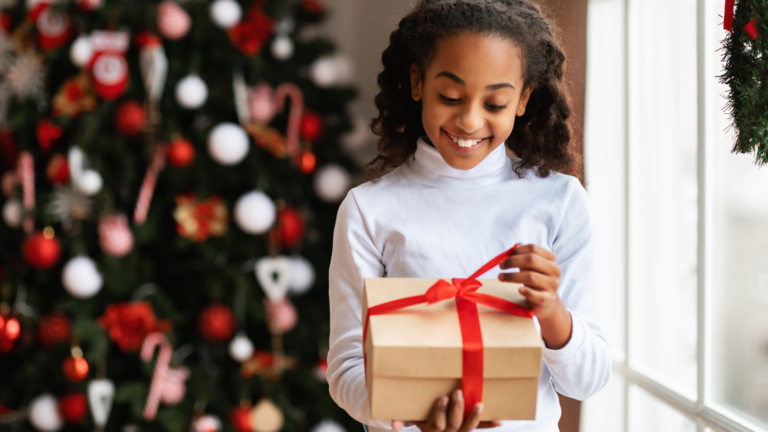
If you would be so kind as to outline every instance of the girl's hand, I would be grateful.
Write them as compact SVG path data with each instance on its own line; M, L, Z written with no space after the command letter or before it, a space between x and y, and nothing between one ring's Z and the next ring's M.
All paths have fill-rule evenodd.
M539 246L532 245L519 245L512 253L512 255L500 264L501 269L519 268L519 273L503 273L498 276L500 280L510 282L521 283L525 285L519 289L520 294L528 300L532 314L538 318L541 328L543 338L549 349L559 349L566 345L570 338L572 324L570 314L562 302L557 292L561 272L553 253Z
M436 402L429 420L423 421L417 421L411 422L423 432L468 432L476 429L491 428L501 426L501 421L480 421L480 415L483 410L483 403L477 403L467 420L462 421L464 409L464 402L461 390L455 390L449 402L449 396L441 396ZM392 427L396 432L404 427L405 422L398 420L392 420Z

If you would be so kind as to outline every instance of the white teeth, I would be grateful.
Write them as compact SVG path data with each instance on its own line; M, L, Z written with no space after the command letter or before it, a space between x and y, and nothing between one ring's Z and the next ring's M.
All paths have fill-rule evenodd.
M461 147L471 147L479 143L483 139L479 140L465 140L452 136L449 135L451 139Z

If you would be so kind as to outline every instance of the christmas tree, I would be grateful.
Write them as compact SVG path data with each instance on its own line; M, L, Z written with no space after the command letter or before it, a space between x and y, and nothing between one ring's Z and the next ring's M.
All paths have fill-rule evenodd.
M336 210L349 188L353 166L338 144L353 128L346 106L354 96L348 61L314 30L327 12L318 0L164 0L0 1L0 145L3 221L0 225L0 426L3 430L216 431L334 431L359 427L330 399L325 378L328 320L327 276Z

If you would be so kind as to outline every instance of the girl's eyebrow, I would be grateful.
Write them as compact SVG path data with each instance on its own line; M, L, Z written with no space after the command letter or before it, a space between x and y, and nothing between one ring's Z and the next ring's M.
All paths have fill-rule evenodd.
M447 71L443 71L436 74L435 78L443 76L448 78L461 85L465 85L465 82L460 78L454 74ZM496 84L490 85L486 87L487 90L494 91L503 88L510 88L514 90L515 88L514 86L508 83L500 83Z

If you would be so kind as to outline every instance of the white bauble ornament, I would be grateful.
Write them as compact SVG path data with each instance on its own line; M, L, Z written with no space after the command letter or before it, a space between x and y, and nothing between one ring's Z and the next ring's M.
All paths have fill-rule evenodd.
M93 196L100 192L103 186L103 180L98 172L91 170L87 170L82 173L80 177L76 179L76 185L79 191L88 196Z
M74 297L83 299L91 297L101 290L103 282L102 277L97 270L95 262L89 258L84 256L80 256L72 259L67 262L62 273L62 282L67 292Z
M223 165L235 165L244 159L248 152L249 148L248 136L240 126L233 123L221 123L212 129L208 137L208 149L211 156L214 160Z
M240 229L247 233L256 235L264 233L270 229L274 223L276 216L276 209L274 203L267 195L260 191L254 191L241 196L235 204L234 213L234 218Z
M86 67L90 62L94 53L93 46L90 37L86 35L80 35L73 43L70 48L70 58L73 64L80 68Z
M294 50L294 46L293 42L290 37L284 34L280 34L273 41L271 45L271 52L274 57L279 60L284 61L289 59L293 54Z
M64 424L63 419L59 412L58 403L54 396L50 394L42 394L34 399L30 402L28 415L30 422L38 430L47 432L60 430Z
M315 281L315 272L313 267L309 261L302 257L298 256L290 257L290 260L289 291L293 294L298 295L306 293L313 285Z
M211 5L209 11L213 22L218 26L224 29L229 29L239 23L242 17L242 9L239 3L234 0L215 0Z
M350 187L350 177L346 170L335 164L329 164L319 169L315 177L314 184L314 188L317 195L323 200L329 202L339 202L344 198Z
M221 431L222 427L221 422L219 418L213 415L209 414L203 414L192 419L191 432L217 432Z
M312 428L311 432L346 432L344 428L339 424L331 420L324 420L319 423L313 428Z
M342 54L336 54L333 58L336 68L337 77L336 82L337 85L345 85L351 83L354 77L354 67L352 61L346 56Z
M17 228L21 225L22 219L22 205L20 201L15 199L7 200L3 207L2 212L4 221L7 226L11 228Z
M244 333L240 332L231 340L228 349L230 355L234 360L242 363L248 360L252 357L254 350L254 345L250 339Z
M177 101L183 108L190 109L196 109L202 106L208 98L208 88L204 81L198 76L194 74L191 74L180 80L175 89L175 96Z
M311 66L310 71L310 75L314 83L320 87L325 88L330 87L336 84L338 76L336 63L334 61L332 57L319 57Z

